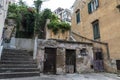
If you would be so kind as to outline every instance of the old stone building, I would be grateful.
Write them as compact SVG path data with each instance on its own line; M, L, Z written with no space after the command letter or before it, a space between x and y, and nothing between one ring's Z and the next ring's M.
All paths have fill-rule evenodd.
M72 22L72 38L73 36L76 41L90 42L89 41L94 43L94 48L95 46L96 50L100 52L101 51L103 58L102 60L104 60L104 67L106 71L113 72L118 72L116 71L120 70L120 36L120 28L119 30L120 24L120 0L76 0L74 4L73 5ZM104 47L105 48L102 47L106 45L106 48ZM101 44L101 42L104 43L106 44ZM100 58L100 54L98 54L99 56ZM85 37L82 37L83 36Z
M58 74L73 73L92 72L93 70L93 66L92 68L93 64L93 47L92 43L76 42L72 41L56 40L39 40L38 43L38 50L37 59L39 66L41 72L48 73Z

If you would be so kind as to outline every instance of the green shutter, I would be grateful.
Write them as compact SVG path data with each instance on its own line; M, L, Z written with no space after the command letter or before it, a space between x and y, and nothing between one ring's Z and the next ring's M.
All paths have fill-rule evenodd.
M93 24L93 27L94 39L96 39L96 28Z
M95 0L96 4L96 8L100 7L99 6L99 0Z
M76 17L77 25L80 21L80 12L77 12L76 15Z
M90 14L92 12L91 3L92 2L88 3L88 13Z
M94 39L96 39L100 38L100 33L99 28L99 24L97 23L98 24L93 24L93 29L94 35Z

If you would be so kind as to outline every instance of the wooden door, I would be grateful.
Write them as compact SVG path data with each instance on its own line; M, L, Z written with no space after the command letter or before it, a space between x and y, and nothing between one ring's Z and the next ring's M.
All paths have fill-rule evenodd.
M45 56L44 69L44 73L48 73L55 74L56 72L56 48L45 48Z
M102 52L96 52L94 56L95 56L94 63L94 70L99 72L104 71L103 58Z
M66 72L69 73L75 73L76 71L76 55L75 50L66 50Z

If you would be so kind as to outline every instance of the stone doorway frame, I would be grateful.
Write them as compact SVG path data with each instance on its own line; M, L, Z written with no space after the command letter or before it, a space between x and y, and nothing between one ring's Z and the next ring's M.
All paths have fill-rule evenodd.
M57 48L46 47L44 48L45 52L44 56L45 58L43 72L45 73L47 73L50 74L48 73L52 74L56 74L56 61L57 63L56 59L57 61L56 57L57 53ZM47 50L49 51L46 51ZM46 54L46 52L47 52L47 53ZM47 59L48 59L48 60L47 61ZM48 70L48 68L49 68L49 69Z
M103 53L102 48L94 48L94 61L93 62L94 70L98 72L103 72L104 70L104 57Z
M68 57L70 57L75 60L73 62L70 62L68 63L69 65L67 66L67 61L65 60L65 65L66 65L66 73L76 73L76 50L75 49L66 49L66 51L65 51L65 59L67 58L67 54L70 54L66 52L70 52L71 56L68 56ZM73 52L72 54L71 52ZM74 57L74 58L72 58L72 57ZM70 64L72 64L70 65ZM72 56L73 55L73 56ZM69 59L69 58L68 59Z

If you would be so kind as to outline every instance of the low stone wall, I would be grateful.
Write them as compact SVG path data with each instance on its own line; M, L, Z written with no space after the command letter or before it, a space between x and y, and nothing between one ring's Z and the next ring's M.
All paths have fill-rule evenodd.
M20 49L24 50L33 51L34 47L34 39L29 39L19 38L15 38L15 45L16 49Z

